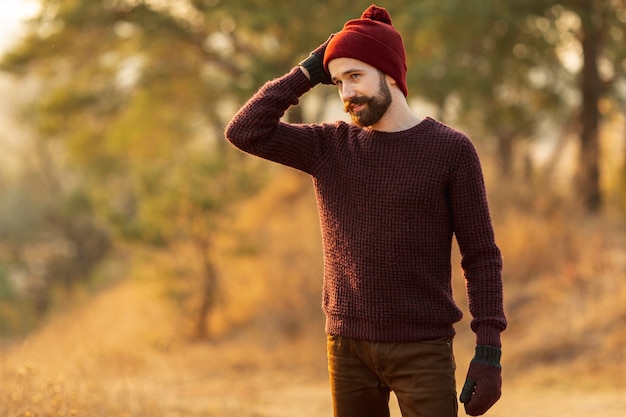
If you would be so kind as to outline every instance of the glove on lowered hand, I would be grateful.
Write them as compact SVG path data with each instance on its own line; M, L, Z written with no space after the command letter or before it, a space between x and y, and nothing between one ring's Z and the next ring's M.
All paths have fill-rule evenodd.
M334 33L321 45L310 53L310 54L306 59L299 63L299 65L305 68L309 73L311 85L314 86L320 83L329 85L333 84L329 75L325 69L323 63L324 55L327 45L334 35Z
M466 413L471 416L478 416L483 414L497 402L501 395L501 388L502 384L500 358L501 358L501 350L496 347L485 345L477 345L475 355L470 364L466 380L460 395L460 402L464 404Z

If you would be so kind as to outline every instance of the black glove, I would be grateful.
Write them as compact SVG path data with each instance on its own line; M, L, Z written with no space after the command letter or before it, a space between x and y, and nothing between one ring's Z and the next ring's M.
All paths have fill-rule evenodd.
M470 364L466 380L460 395L460 402L464 403L464 407L467 414L471 416L478 416L483 414L497 402L501 395L501 388L502 384L500 359L501 357L501 350L496 347L485 345L477 345L475 355Z
M331 80L330 75L325 69L323 63L324 55L327 45L334 35L334 33L321 45L310 53L310 54L306 59L299 63L299 65L305 68L309 73L311 85L314 86L320 83L330 85L334 84Z

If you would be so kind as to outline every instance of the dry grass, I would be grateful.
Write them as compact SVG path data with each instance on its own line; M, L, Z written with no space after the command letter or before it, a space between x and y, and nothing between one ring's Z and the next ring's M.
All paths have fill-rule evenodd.
M55 316L43 327L15 346L2 356L2 385L0 389L0 415L7 416L131 416L160 416L159 408L152 398L154 394L146 385L136 380L135 376L145 372L163 340L172 336L168 331L172 321L159 328L154 325L164 319L164 308L152 299L149 286L135 282L126 282L101 294L89 304L72 308Z
M626 386L626 375L623 371L626 360L626 284L623 279L626 275L626 222L622 219L571 217L566 220L560 216L534 217L518 213L518 221L501 225L503 250L512 259L505 263L507 272L505 276L506 308L512 325L504 335L512 376L537 384L572 384L588 388Z
M214 339L202 342L187 341L187 318L169 299L171 281L163 279L194 259L184 246L156 259L145 254L135 258L130 277L82 304L69 306L24 340L12 345L5 344L0 355L0 416L84 416L119 417L200 416L209 417L318 416L331 414L325 367L325 341L319 303L321 280L321 255L317 217L309 180L291 173L239 212L236 232L220 240L224 298L211 323ZM499 210L495 207L496 231L505 259L506 308L511 327L503 334L505 391L502 401L488 414L495 417L570 415L618 416L624 410L626 347L626 223L623 219L589 218L563 214L561 210L547 210L540 215L521 209ZM456 346L459 384L471 357L473 342L468 313L458 327ZM455 271L455 290L459 303L466 310L459 269Z

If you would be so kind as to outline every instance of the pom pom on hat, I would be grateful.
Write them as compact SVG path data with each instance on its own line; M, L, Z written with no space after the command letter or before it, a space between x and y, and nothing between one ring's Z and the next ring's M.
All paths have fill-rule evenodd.
M348 21L340 32L333 37L327 46L324 57L324 67L328 73L328 63L333 59L343 57L356 59L371 65L394 79L406 97L408 93L406 82L406 55L404 46L401 36L392 25L392 20L387 10L372 4L362 13L361 18Z
M385 8L379 7L375 5L372 5L366 9L361 16L361 19L369 19L382 22L387 24L392 25L391 17Z

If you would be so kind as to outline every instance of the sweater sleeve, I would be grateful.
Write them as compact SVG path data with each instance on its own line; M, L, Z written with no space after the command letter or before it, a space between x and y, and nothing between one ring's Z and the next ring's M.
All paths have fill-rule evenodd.
M288 74L268 82L255 94L248 101L236 114L227 126L225 133L226 139L242 151L288 166L292 167L311 174L322 153L323 145L323 132L321 127L316 125L294 124L282 122L281 118L290 106L298 104L300 96L307 92L311 87L308 79L299 68L295 67Z
M501 253L496 243L488 206L481 165L476 150L467 137L458 158L451 188L451 202L455 232L462 258L461 263L465 275L470 312L472 316L471 327L476 334L477 344L501 347L500 334L506 327L507 323L503 309L502 266Z

